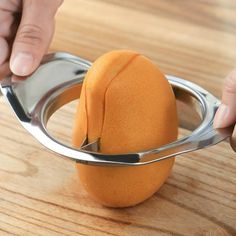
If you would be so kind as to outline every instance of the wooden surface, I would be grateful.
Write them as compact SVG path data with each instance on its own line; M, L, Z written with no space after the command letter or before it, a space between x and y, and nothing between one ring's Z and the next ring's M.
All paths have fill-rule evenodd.
M177 159L172 174L164 186L151 199L136 207L124 209L111 209L103 207L90 199L81 187L77 178L74 163L59 157L47 151L22 128L13 116L5 102L1 98L0 105L0 225L0 235L129 235L193 235L197 236L204 235L208 236L219 235L236 235L236 154L232 152L227 142L208 149L185 155ZM196 1L180 0L139 0L131 1L109 0L66 0L57 16L57 25L55 37L51 47L52 51L67 51L88 59L93 60L106 51L119 48L133 49L151 58L165 73L177 75L201 85L216 95L220 97L223 78L236 64L236 2L232 0L200 0ZM57 113L50 125L53 134L69 143L71 134L71 123L73 119L74 103Z

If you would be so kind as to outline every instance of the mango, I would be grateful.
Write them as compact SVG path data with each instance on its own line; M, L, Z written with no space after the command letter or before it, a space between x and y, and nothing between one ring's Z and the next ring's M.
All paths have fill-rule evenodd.
M93 142L99 139L101 153L116 154L141 151L159 147L176 140L178 132L178 121L175 97L171 87L164 75L149 59L133 51L119 50L106 53L97 59L89 70L84 81L80 98L77 108L73 136L73 145L80 148L87 137L89 142ZM133 167L120 167L96 166L81 164L77 163L78 174L82 184L91 197L103 205L111 207L124 207L133 206L151 197L163 184L169 175L174 163L174 157L163 161L141 166Z

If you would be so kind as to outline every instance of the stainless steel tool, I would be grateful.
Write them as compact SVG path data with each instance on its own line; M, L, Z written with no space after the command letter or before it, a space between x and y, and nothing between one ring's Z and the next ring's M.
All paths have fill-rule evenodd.
M84 76L91 65L90 62L78 57L65 53L54 53L46 56L37 71L35 72L25 80L20 80L13 75L6 78L1 82L1 91L6 100L12 108L19 121L29 133L48 149L58 154L82 163L95 165L130 166L134 166L146 164L159 161L179 155L188 152L204 148L218 143L230 136L232 132L232 128L218 129L213 129L213 119L220 102L219 100L207 91L195 84L177 77L168 75L166 76L173 88L176 97L180 123L180 127L191 130L190 134L174 142L158 148L135 153L123 153L115 155L109 155L98 153L99 144L99 140L94 143L85 143L81 149L76 149L65 145L51 137L47 129L47 123L51 115L58 109L65 104L80 97L79 96Z

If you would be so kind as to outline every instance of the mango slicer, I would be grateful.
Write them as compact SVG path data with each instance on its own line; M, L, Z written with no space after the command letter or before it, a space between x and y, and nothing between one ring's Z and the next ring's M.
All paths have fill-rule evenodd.
M98 152L99 148L99 140L94 143L88 143L85 141L84 146L79 149L72 148L62 143L51 136L47 129L47 123L51 115L62 106L71 101L79 98L79 94L81 89L84 76L91 65L90 61L65 53L60 52L45 56L39 68L30 76L25 80L16 79L14 75L8 77L1 81L0 89L3 95L13 110L19 121L27 131L43 145L50 150L64 157L66 157L81 163L97 165L124 166L137 166L159 161L192 151L208 147L224 140L232 135L232 128L216 129L213 128L213 119L220 102L219 100L207 91L193 83L177 77L168 75L166 76L173 88L176 98L179 116L180 127L185 129L192 130L190 134L174 142L158 148L134 153L129 153L113 155L102 154Z

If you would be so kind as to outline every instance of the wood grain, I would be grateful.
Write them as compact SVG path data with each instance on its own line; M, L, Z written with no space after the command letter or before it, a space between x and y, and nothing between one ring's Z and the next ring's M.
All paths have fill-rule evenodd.
M91 200L81 186L77 177L74 163L50 153L40 145L21 127L2 98L0 104L0 158L0 235L117 235L172 235L181 236L186 235L223 236L236 235L236 154L231 151L228 143L222 143L208 149L184 155L176 161L172 174L165 185L150 199L142 204L132 208L120 209L111 209L103 207ZM92 61L104 52L114 49L123 48L135 50L151 58L165 73L177 75L201 85L216 95L220 97L223 78L228 72L236 66L236 2L228 0L200 0L196 1L178 0L145 0L126 1L110 0L66 0L58 13L56 32L50 50L71 52ZM51 133L68 144L71 138L71 129L75 104L71 103L57 113L50 124Z

